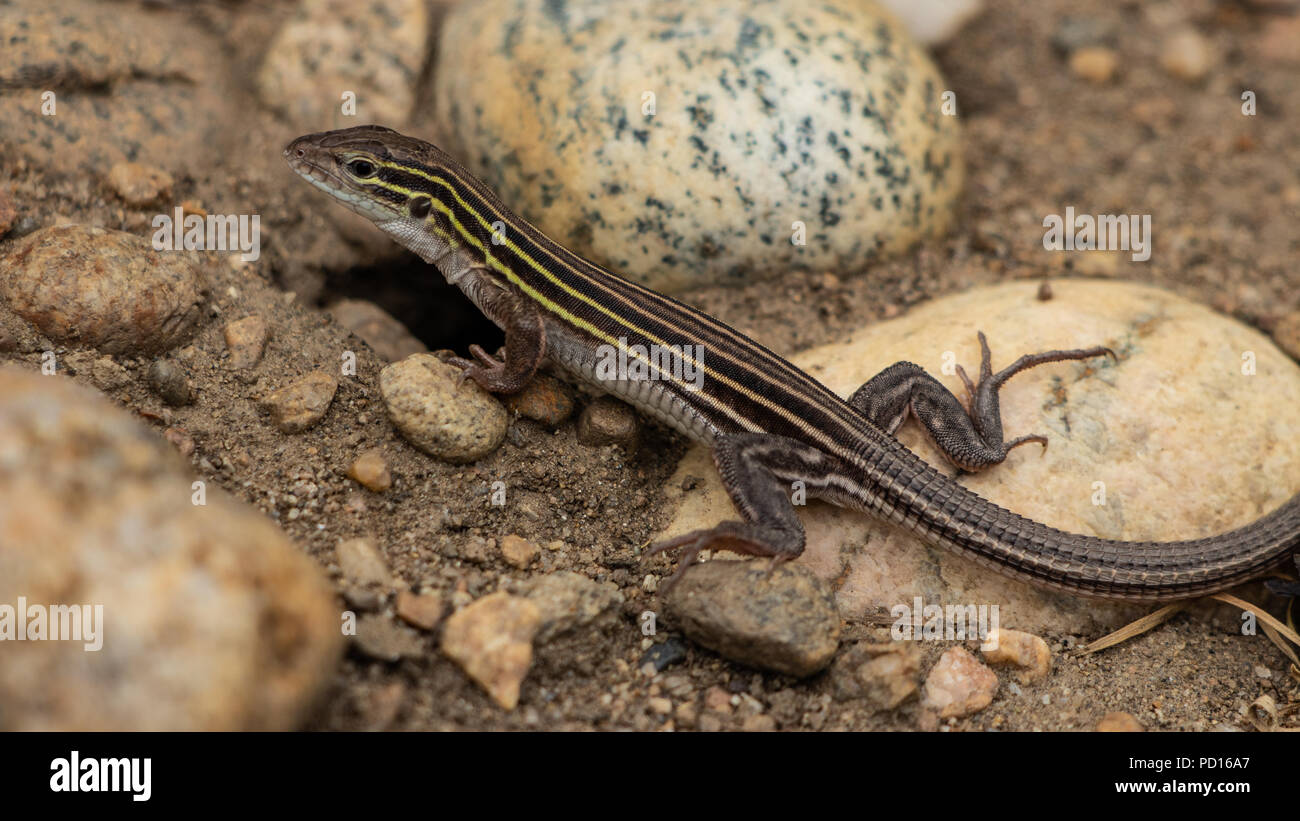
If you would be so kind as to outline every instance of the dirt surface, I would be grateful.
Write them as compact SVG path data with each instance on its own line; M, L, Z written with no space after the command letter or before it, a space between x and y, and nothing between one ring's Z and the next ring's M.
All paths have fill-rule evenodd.
M264 257L244 266L213 256L206 261L212 315L182 358L200 398L193 407L167 408L145 388L146 360L121 360L135 381L109 395L158 429L182 428L194 439L193 470L268 514L348 592L333 555L340 538L373 536L401 584L462 603L536 574L566 569L617 585L625 600L617 627L540 646L515 711L502 711L437 649L437 633L419 633L423 652L390 664L350 650L309 729L688 729L701 723L657 710L663 695L716 717L716 728L913 730L920 724L916 699L885 713L836 699L832 672L801 681L747 669L687 643L685 659L654 677L639 670L647 645L637 615L658 605L642 581L670 569L665 559L641 563L638 550L669 517L660 488L685 448L684 439L646 425L636 451L580 445L573 418L553 430L516 419L501 450L465 467L438 463L408 446L388 424L376 387L382 360L320 309L335 298L363 295L389 309L432 349L499 344L496 329L474 317L472 306L411 256L342 243L325 209L334 207L292 177L278 156L293 131L255 106L251 77L261 50L289 9L250 2L199 11L222 43L248 117L229 155L194 159L173 187L174 201L195 200L214 212L263 214ZM969 178L958 227L949 238L863 273L808 272L741 289L706 289L683 296L783 354L828 342L925 300L1008 279L1102 274L1166 286L1267 331L1300 303L1295 224L1300 212L1300 93L1295 64L1259 48L1274 17L1231 2L997 2L936 53L961 110ZM1051 677L1018 695L1004 683L988 709L942 726L955 730L1090 730L1108 711L1130 712L1150 730L1250 729L1249 704L1266 694L1282 708L1300 701L1300 677L1264 635L1242 636L1239 610L1200 602L1146 635L1091 657L1067 651L1097 636L1044 636L1055 655ZM145 234L153 210L127 207L94 179L49 174L31 162L5 157L0 171L19 214L37 227L70 220ZM1152 214L1155 248L1150 262L1134 263L1122 254L1097 262L1043 250L1041 216L1069 206L1081 212ZM272 428L254 398L352 350L358 353L357 379L343 381L326 420L304 434L286 435ZM1112 82L1096 85L1073 74L1060 46L1067 17L1090 20L1119 59ZM1187 82L1161 68L1159 53L1169 29L1189 24L1208 38L1218 56L1202 82ZM250 378L223 367L225 321L260 314L274 330L263 363ZM395 481L391 491L372 494L345 475L358 453L382 447ZM513 533L544 547L537 563L522 571L505 562L493 543ZM844 640L888 638L879 626L849 624ZM929 670L948 643L923 642L921 671ZM497 480L510 489L511 504L491 507L486 498ZM1245 89L1257 94L1258 115L1240 114ZM39 368L39 355L0 354L0 358ZM391 609L391 597L359 606Z

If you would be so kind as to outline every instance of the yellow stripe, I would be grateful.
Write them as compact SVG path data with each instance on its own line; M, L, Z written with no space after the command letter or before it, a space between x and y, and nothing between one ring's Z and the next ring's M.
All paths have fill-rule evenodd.
M571 314L522 281L510 268L491 256L477 239L462 226L449 208L433 197L434 204L449 217L462 236L487 256L488 262L528 295L572 324L611 344L618 344L616 340L585 321ZM781 405L718 373L692 358L697 368L759 404L763 405L816 439L836 453L846 453L817 426L808 425ZM503 242L519 257L525 260L541 275L559 288L603 313L631 331L664 347L670 347L666 341L634 325L625 318L587 295L576 290L547 270L531 256L523 253L507 235ZM485 229L491 232L491 225L476 208L467 203L445 179L429 174L420 169L396 163L379 161L378 165L422 177L445 188L465 210L473 215ZM751 431L758 429L749 419L733 416ZM409 190L389 183L379 182L383 186L411 195Z
M430 197L433 205L439 212L444 213L458 230L460 236L480 251L489 265L504 274L509 281L533 299L575 327L579 327L610 345L618 347L618 339L561 307L530 286L506 265L491 254L474 235L470 234L459 222L454 213L436 197ZM756 424L735 410L722 403L714 403L714 407L729 416L742 427L752 431L761 430ZM428 196L428 192L417 192L384 180L375 180L373 184L404 194L409 198L416 195ZM666 343L631 325L615 314L608 314L622 325L667 347ZM457 201L490 231L492 226L485 221L480 213L457 196ZM653 370L663 375L663 371L653 365L651 360L631 350L625 350L626 355L642 361ZM532 262L532 258L521 251L506 238L517 255ZM426 220L430 227L445 237L446 233L430 220ZM564 285L543 269L537 269L551 281ZM394 164L385 165L412 173L416 170ZM590 302L584 295L574 294L585 301ZM442 182L444 186L456 193L446 183ZM667 381L675 381L669 373ZM696 366L707 371L697 361Z

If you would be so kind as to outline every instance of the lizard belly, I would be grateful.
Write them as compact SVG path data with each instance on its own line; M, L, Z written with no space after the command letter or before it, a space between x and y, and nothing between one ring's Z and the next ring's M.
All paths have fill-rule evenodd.
M669 381L653 379L606 379L597 375L597 354L589 342L575 338L574 333L565 326L547 322L547 356L576 378L600 392L615 396L669 427L696 441L709 444L720 432L717 426L683 397L668 387Z

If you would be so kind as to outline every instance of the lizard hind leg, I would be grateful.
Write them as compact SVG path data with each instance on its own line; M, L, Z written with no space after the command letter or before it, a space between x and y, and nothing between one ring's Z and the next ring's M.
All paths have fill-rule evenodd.
M812 494L834 469L836 460L813 446L787 437L756 433L737 433L720 436L712 443L715 463L741 519L722 522L714 527L696 530L652 545L646 552L647 556L669 551L680 551L679 567L660 589L665 593L676 583L702 550L725 550L748 555L773 558L772 571L780 564L798 557L804 550L805 534L792 500L793 482L804 480Z
M856 391L848 403L891 436L909 416L915 417L931 440L947 459L962 470L974 472L1002 462L1013 448L1032 442L1047 446L1046 436L1028 435L1004 442L998 391L1005 382L1017 373L1040 364L1115 354L1110 349L1102 347L1072 350L1057 350L1021 357L1010 366L994 374L991 367L991 355L985 335L980 331L981 362L979 383L975 385L959 365L956 370L966 389L968 404L967 408L941 383L913 362L899 362L882 371Z

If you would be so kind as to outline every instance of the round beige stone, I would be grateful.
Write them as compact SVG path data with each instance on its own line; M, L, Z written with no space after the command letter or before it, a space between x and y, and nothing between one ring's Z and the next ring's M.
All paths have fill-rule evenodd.
M172 349L191 336L202 319L203 279L190 254L183 252L165 253L154 250L147 239L130 233L80 225L67 225L46 228L20 240L0 262L0 295L11 310L55 342L92 347L106 353L160 353Z
M401 434L416 447L434 457L453 463L473 462L495 451L504 440L508 427L508 415L501 403L471 380L460 381L462 371L430 354L415 354L384 368L380 374L380 390L391 421Z
M1024 353L1107 344L1121 358L1047 364L1018 374L1000 392L1006 438L1035 433L1049 437L1045 452L1033 444L1013 450L1004 463L959 481L1000 506L1069 532L1126 540L1180 540L1213 535L1247 524L1275 509L1300 490L1300 417L1289 410L1300 406L1300 368L1259 331L1167 291L1124 282L1067 280L1052 282L1053 299L1037 300L1037 283L1019 282L975 290L930 302L897 319L866 327L844 342L806 351L791 360L844 397L896 360L915 361L963 399L964 390L951 365L978 373L977 329L987 334L997 370ZM1072 597L1011 579L920 541L910 533L866 515L812 501L800 514L807 532L807 547L799 561L833 584L841 614L850 619L891 612L896 605L998 605L1000 626L1037 633L1091 634L1121 625L1151 608ZM664 492L683 499L673 522L655 541L736 517L705 448L696 446L685 457ZM929 463L951 473L951 467L911 420L899 431L899 439ZM705 478L693 491L681 491L686 476Z

